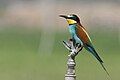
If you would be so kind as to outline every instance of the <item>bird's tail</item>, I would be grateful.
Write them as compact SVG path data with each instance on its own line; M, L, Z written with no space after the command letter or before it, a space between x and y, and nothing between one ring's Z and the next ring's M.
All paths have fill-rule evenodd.
M108 76L108 80L112 80L110 75L106 68L105 67L103 63L104 62L100 62L101 65L107 74Z
M98 54L92 46L88 45L86 46L88 47L84 47L89 51L90 51L100 63L103 68L107 74L108 76L108 80L112 80L109 73L108 72L104 65L102 60Z

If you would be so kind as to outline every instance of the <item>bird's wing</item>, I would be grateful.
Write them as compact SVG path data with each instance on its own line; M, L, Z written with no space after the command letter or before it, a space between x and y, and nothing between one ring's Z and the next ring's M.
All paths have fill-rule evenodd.
M103 62L101 58L100 58L98 54L95 50L93 46L90 38L88 34L85 29L86 28L80 27L82 26L77 26L77 35L81 40L81 42L82 40L84 44L84 48L93 54L98 61Z
M84 44L87 43L91 43L91 40L89 36L84 27L83 27L79 25L77 25L76 32L77 36L82 40Z
M84 48L92 53L94 56L100 63L107 74L109 76L110 80L111 80L111 78L107 70L103 64L103 61L102 60L96 51L93 46L90 38L84 27L81 25L82 26L78 25L76 29L77 35L81 40L81 42L82 40L84 44Z

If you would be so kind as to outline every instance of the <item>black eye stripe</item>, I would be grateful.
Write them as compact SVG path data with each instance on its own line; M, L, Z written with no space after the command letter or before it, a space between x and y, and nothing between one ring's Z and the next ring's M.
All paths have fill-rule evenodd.
M70 17L68 19L78 20L77 19L76 17Z

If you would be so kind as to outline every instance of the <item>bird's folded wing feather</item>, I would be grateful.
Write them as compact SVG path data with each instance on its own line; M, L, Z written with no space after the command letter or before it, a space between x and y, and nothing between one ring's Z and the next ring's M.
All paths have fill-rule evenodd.
M82 40L84 44L87 43L91 43L91 40L88 34L85 29L86 28L81 27L83 26L77 25L76 32L77 32L77 36Z
M90 38L85 29L86 28L80 27L82 26L77 26L77 35L81 40L82 41L83 41L85 49L89 51L96 57L98 61L103 62L101 58L100 58L98 54L95 50L93 46Z

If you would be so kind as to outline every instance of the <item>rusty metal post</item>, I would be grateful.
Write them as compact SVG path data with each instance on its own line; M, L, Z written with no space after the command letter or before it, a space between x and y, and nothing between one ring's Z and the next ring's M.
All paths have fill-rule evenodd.
M75 62L75 58L77 55L82 49L82 48L81 44L76 44L75 46L73 40L68 41L70 42L63 41L64 46L70 51L70 54L68 55L67 66L67 71L65 75L65 80L76 80L75 69L76 63Z

